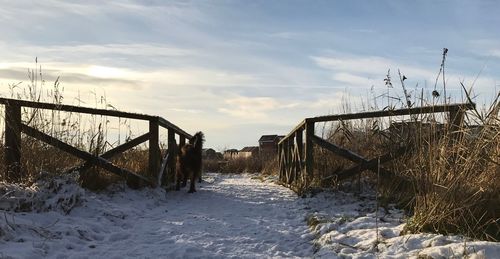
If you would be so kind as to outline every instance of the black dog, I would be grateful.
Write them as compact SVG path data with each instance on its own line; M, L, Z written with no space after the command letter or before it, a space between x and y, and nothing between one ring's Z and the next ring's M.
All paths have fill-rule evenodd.
M204 140L204 135L202 132L198 132L190 139L189 143L181 147L177 157L176 172L176 190L180 190L181 184L181 178L182 180L182 187L186 187L188 176L190 179L190 186L189 193L196 192L195 187L195 182L197 178L201 180L202 158L202 148Z

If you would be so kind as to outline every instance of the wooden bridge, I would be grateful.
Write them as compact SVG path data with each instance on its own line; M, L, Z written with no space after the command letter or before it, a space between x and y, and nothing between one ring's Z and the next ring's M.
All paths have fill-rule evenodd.
M5 156L6 170L5 175L7 180L14 180L19 179L22 173L21 162L22 157L21 150L21 132L29 136L44 142L60 149L85 161L85 163L74 169L82 172L89 169L93 165L100 167L120 176L125 177L130 177L142 180L154 187L164 184L166 177L161 178L165 169L167 173L173 175L175 171L175 155L177 147L175 137L179 135L179 146L185 145L186 139L190 139L192 136L177 126L162 117L112 110L98 109L67 105L19 100L4 98L0 98L0 104L5 105ZM96 115L116 117L148 121L150 131L110 150L101 155L97 156L85 151L81 150L23 123L21 119L21 111L22 107ZM139 174L119 167L110 162L111 158L147 141L149 142L149 175L145 176ZM168 130L168 148L166 153L162 158L159 145L159 128L161 127Z
M475 104L471 103L454 104L435 106L430 106L391 110L346 114L321 116L317 117L307 118L301 122L287 135L278 143L278 154L280 173L279 172L280 181L285 185L299 192L307 188L313 176L314 168L314 144L341 157L357 164L336 174L329 177L335 177L340 180L352 176L365 170L370 170L376 172L379 170L381 175L389 175L393 173L385 169L381 165L403 154L406 148L406 146L374 158L366 158L349 150L323 139L315 134L315 123L321 122L338 121L372 118L421 114L434 113L449 113L450 124L452 128L452 132L462 125L465 111L475 108Z

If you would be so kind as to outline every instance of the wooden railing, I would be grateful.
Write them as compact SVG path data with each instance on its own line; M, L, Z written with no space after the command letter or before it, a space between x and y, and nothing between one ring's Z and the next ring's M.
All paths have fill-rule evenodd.
M280 173L279 177L281 182L285 185L297 191L303 190L309 186L309 183L313 176L314 166L314 158L313 145L315 144L335 154L358 164L354 166L337 173L333 176L339 179L343 179L354 175L367 169L372 171L379 170L381 174L393 174L379 165L381 165L403 154L406 146L375 158L369 159L321 138L315 134L315 123L321 122L338 121L383 117L435 113L449 113L450 122L452 133L463 123L465 110L475 109L475 104L471 103L464 104L455 104L409 108L403 109L332 115L307 118L301 122L287 135L278 143L278 153Z
M167 174L173 175L175 171L175 155L177 147L175 137L179 134L179 146L185 145L186 139L190 139L192 136L177 126L165 119L157 116L125 112L114 110L96 109L77 106L20 100L4 98L0 98L0 104L5 105L5 146L6 180L12 180L19 179L22 172L21 163L21 132L29 136L56 147L77 157L84 160L84 164L71 169L71 171L77 170L81 173L95 165L121 176L132 177L145 181L152 186L158 186L165 183L166 177L162 177L164 171L167 169ZM21 122L21 109L22 107L97 115L116 117L140 120L149 121L149 132L133 139L110 150L99 156L96 156L88 152L80 150L74 147ZM113 157L147 141L149 142L149 171L149 176L143 176L134 172L118 167L109 161ZM161 157L159 142L159 126L168 130L167 141L168 144L166 156Z

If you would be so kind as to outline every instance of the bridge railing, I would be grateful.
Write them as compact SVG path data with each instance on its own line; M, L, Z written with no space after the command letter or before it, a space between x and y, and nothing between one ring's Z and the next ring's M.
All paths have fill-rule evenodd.
M22 157L21 150L21 133L25 134L60 149L85 161L85 163L72 169L77 170L81 173L93 166L98 166L120 176L136 178L145 181L155 187L165 183L166 177L162 177L165 170L167 170L167 174L173 175L175 171L175 157L177 145L175 138L179 135L179 146L185 145L186 139L190 139L192 136L176 125L161 117L113 110L99 109L68 105L20 100L5 98L0 98L0 104L5 106L5 137L4 146L6 170L5 175L7 180L15 180L20 178L22 174L21 161ZM82 150L44 133L35 128L23 123L21 119L21 111L22 107L96 115L116 117L147 121L149 122L149 130L148 132L114 148L98 156ZM148 157L148 169L149 175L145 176L117 166L110 162L110 159L115 156L139 145L145 142L149 142ZM168 144L166 155L162 157L159 144L159 128L161 127L168 130L167 142Z
M343 179L368 169L374 171L380 169L380 173L385 174L391 174L391 172L378 166L404 154L404 147L380 156L376 158L368 159L347 149L343 148L320 137L315 134L315 123L324 122L396 116L423 114L432 113L449 113L450 124L452 128L452 132L463 123L464 115L465 111L476 108L474 103L463 103L434 106L429 106L392 110L332 115L307 118L301 122L287 135L278 143L279 175L280 181L285 185L299 192L307 188L309 185L313 176L314 168L314 145L317 145L330 152L356 163L356 165L331 176L339 179Z

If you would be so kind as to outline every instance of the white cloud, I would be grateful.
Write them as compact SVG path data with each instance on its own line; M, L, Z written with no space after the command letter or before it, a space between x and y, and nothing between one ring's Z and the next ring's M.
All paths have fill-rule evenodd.
M315 56L311 57L316 63L316 64L325 69L335 71L352 72L370 74L383 74L391 66L391 62L385 58L377 57L364 57L350 58L328 57Z
M333 80L354 86L365 88L373 87L378 88L385 88L384 80L389 69L393 84L399 85L399 79L398 70L409 79L405 84L419 84L422 86L429 82L434 83L439 69L433 70L414 65L407 64L381 57L374 56L368 57L349 57L327 56L316 56L311 57L318 66L331 71ZM458 75L451 73L447 73L447 79L458 78Z
M342 72L340 73L336 73L333 75L333 79L337 81L345 83L350 85L357 86L366 87L370 87L374 82L373 80L365 77L355 75L350 73Z
M268 97L246 97L240 96L225 100L226 106L218 109L220 112L236 117L247 119L264 119L269 118L269 113L274 112L278 109L282 109L293 108L299 105L296 103L284 103L279 101L274 98Z

